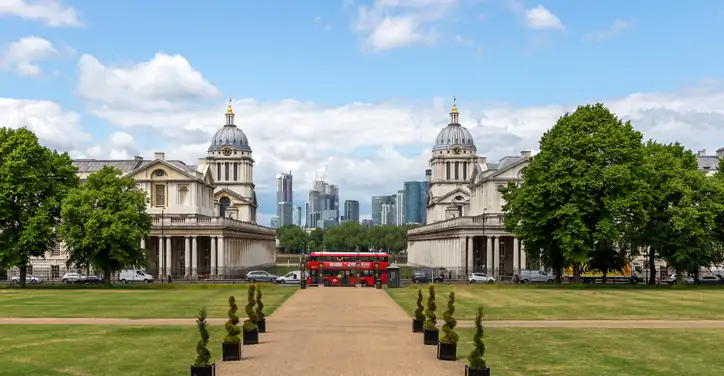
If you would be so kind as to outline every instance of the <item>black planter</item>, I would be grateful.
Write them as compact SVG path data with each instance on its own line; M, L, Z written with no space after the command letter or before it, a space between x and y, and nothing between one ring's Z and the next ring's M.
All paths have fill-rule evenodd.
M437 349L437 359L441 360L452 361L457 360L456 352L457 348L457 343L450 343L438 342Z
M264 317L262 320L261 318L257 324L259 333L266 333L266 322Z
M436 345L438 344L439 334L439 330L435 329L436 330L430 330L424 329L423 331L424 345Z
M423 332L423 326L424 320L418 320L413 318L412 323L413 333L419 333Z
M215 376L215 364L211 363L213 364L211 364L207 366L197 366L191 365L190 368L190 375L193 376Z
M259 331L256 329L252 330L243 330L243 344L246 345L258 344L259 342Z
M222 357L223 361L237 361L241 360L241 343L222 343Z
M490 376L490 370L489 368L479 369L473 369L466 365L465 368L465 376Z

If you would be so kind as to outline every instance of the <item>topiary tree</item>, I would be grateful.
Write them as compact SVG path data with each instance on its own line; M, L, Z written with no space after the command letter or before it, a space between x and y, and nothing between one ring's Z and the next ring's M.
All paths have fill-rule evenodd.
M414 319L420 321L424 321L425 317L423 313L424 312L424 308L422 303L423 299L423 295L422 294L421 289L418 289L418 294L417 301L416 303L417 307L414 313Z
M256 309L255 309L257 317L259 321L264 319L264 315L263 311L264 305L262 299L262 292L260 288L257 288L256 299Z
M248 331L258 330L258 317L254 309L255 303L255 284L250 284L248 288L248 302L245 309L248 319L244 321L243 330Z
M436 308L435 295L435 288L433 284L430 284L429 289L429 294L427 302L427 308L425 312L426 319L423 326L425 330L437 330L436 324L437 322L435 312Z
M454 330L457 324L456 320L453 316L455 309L455 295L453 291L449 295L447 306L447 310L443 314L443 319L445 323L442 328L444 334L440 342L449 343L457 343L459 338L457 334Z
M474 344L474 348L471 352L468 358L469 368L481 370L486 368L486 362L483 357L485 353L485 346L483 342L483 328L482 324L483 312L483 307L479 305L475 319L475 325L476 331L473 340Z
M196 322L197 322L197 327L200 333L201 339L197 343L196 349L197 353L197 358L194 364L196 366L208 366L211 356L210 352L206 347L208 343L209 339L209 334L207 328L207 324L206 320L207 316L207 311L203 308L198 311Z
M234 296L230 296L228 300L230 308L228 314L229 320L225 324L225 329L227 333L224 337L223 342L226 343L238 343L241 341L239 336L241 333L241 329L237 325L240 320L236 313L238 310L235 300Z

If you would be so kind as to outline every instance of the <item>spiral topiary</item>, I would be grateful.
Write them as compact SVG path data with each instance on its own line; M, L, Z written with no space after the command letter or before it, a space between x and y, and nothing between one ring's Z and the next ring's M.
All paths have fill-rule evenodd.
M263 320L265 316L264 315L263 311L264 305L262 299L262 293L261 288L257 288L256 299L256 306L255 310L259 321Z
M208 366L211 356L210 352L206 347L208 343L209 339L209 334L207 328L207 324L206 320L207 316L207 311L203 308L198 311L196 322L197 322L197 327L200 333L201 338L197 343L196 349L197 353L197 358L194 364L196 366Z
M429 331L432 330L437 330L436 326L437 322L435 312L436 308L437 310L435 299L435 289L434 285L430 284L429 289L429 294L427 302L427 308L425 312L426 319L423 326L424 329Z
M243 328L244 331L249 331L258 330L258 317L254 309L255 303L255 285L250 284L248 288L248 302L245 309L248 319L244 321Z
M239 336L241 333L241 329L237 325L240 320L236 313L238 309L234 296L230 296L228 300L230 308L228 314L229 320L225 324L225 329L227 333L224 337L223 342L231 344L239 343L241 340Z
M443 319L445 323L442 328L444 334L440 341L441 342L451 344L457 343L459 338L457 334L454 330L456 326L457 322L453 316L455 309L455 295L453 291L449 295L447 306L447 310L443 314Z
M422 302L423 300L423 296L421 290L422 289L418 289L418 293L416 305L417 307L414 313L414 318L419 321L423 321L425 320L424 309Z
M483 328L482 324L483 312L483 306L478 307L478 308L475 320L475 325L476 331L473 339L474 347L468 358L469 366L472 369L481 370L487 368L487 364L483 357L486 349L483 340Z

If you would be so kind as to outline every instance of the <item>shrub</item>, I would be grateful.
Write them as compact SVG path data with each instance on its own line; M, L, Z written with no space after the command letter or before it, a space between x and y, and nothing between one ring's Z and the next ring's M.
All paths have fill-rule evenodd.
M248 302L245 309L248 319L244 321L243 330L248 331L259 330L257 325L258 321L258 317L254 309L255 303L255 285L250 284L248 288Z
M434 285L430 284L429 289L429 294L427 302L427 308L425 312L426 319L423 326L425 330L437 330L436 326L437 322L435 312L436 308L435 297L435 290Z
M263 320L265 316L264 315L263 311L264 305L262 299L262 292L260 288L257 288L256 299L256 308L255 310L259 321Z
M478 307L478 308L475 320L475 325L476 331L473 340L474 344L474 348L468 357L469 367L473 369L478 369L478 370L487 368L486 366L486 362L483 357L485 353L485 346L483 342L483 328L482 324L483 310L483 306Z
M226 343L239 343L240 339L241 329L237 325L240 320L236 313L238 309L234 296L230 296L228 301L230 308L228 314L229 320L225 324L225 329L227 333L224 337L223 342Z
M454 344L452 343L457 343L459 338L457 334L454 330L457 324L456 320L453 316L455 309L455 295L453 291L449 295L447 306L447 310L443 314L443 319L445 323L442 328L444 334L440 342Z
M209 339L209 334L207 328L207 324L206 320L207 316L207 311L203 308L198 311L196 322L197 322L197 327L200 333L201 339L197 343L196 349L197 353L197 358L194 364L196 366L208 366L210 359L211 355L209 351L206 346L207 346Z
M419 321L424 321L425 317L423 313L424 312L424 308L422 303L423 299L423 295L422 294L421 289L418 289L418 294L416 303L417 307L414 313L414 318Z

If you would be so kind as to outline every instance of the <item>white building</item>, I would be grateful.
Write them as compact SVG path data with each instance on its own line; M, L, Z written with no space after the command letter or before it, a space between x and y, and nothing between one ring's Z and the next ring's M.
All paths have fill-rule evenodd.
M398 226L406 224L405 212L404 190L398 190L396 197L395 206L396 210L395 217L395 222Z
M90 174L110 165L120 170L123 174L134 178L139 188L145 190L150 196L147 212L153 216L153 224L149 238L142 241L141 246L147 250L147 261L150 271L160 276L170 275L176 278L220 278L238 276L250 268L275 264L275 230L256 224L256 196L254 188L252 151L246 136L234 123L234 115L230 103L226 115L226 124L213 136L206 158L200 158L197 165L189 165L177 160L167 160L162 152L156 152L152 161L140 157L130 160L108 160L80 159L73 162L82 181ZM31 271L47 278L59 278L65 271L66 256L59 244L42 259L33 259Z
M441 130L432 149L430 187L427 209L427 225L408 231L408 264L431 267L443 267L460 274L481 271L497 277L512 276L514 272L528 266L522 244L511 234L504 231L502 207L504 203L499 189L511 182L522 182L522 171L527 165L531 156L531 151L524 151L518 156L503 157L498 163L488 163L486 157L478 156L472 135L467 129L459 124L459 113L454 103L450 115L450 124Z

